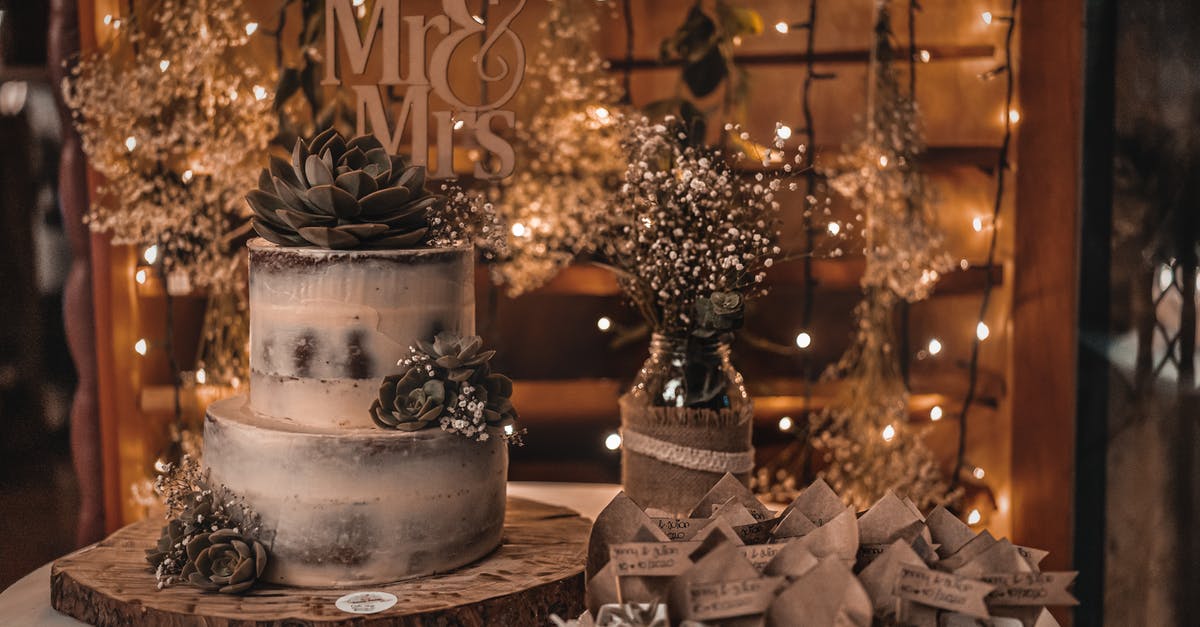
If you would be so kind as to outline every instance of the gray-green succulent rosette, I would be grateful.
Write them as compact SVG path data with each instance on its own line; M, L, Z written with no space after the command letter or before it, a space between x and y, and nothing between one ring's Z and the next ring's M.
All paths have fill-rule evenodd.
M425 190L426 168L410 165L403 156L391 155L373 135L365 135L346 140L332 128L319 134L308 143L298 139L289 162L274 155L259 177L258 188L249 192L245 198L253 211L252 225L261 237L282 246L316 246L333 249L378 248L401 249L424 245L430 230L429 213L446 199Z
M491 371L490 360L495 354L495 350L483 350L481 337L442 332L431 342L420 340L410 350L410 356L399 362L400 371L384 378L377 398L369 409L375 424L382 428L412 431L436 427L481 441L489 439L488 427L502 428L507 435L513 434L517 414L511 402L512 382L508 377Z
M744 298L739 292L713 292L710 296L697 298L694 307L695 324L692 334L699 337L712 337L734 332L742 326L744 315Z
M185 457L181 464L159 478L156 488L164 497L168 512L168 520L155 547L146 551L146 559L154 569L159 589L179 582L209 591L231 594L244 592L253 586L261 576L268 562L268 551L258 539L262 529L258 516L240 499L222 487L210 487L207 476L195 461Z

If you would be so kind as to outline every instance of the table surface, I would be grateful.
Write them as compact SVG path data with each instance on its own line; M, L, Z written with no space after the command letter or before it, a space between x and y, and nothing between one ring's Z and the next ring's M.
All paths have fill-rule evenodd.
M0 626L29 626L68 627L83 626L81 622L54 611L50 606L50 574L51 564L47 564L21 579L0 594ZM508 486L508 495L515 496L571 508L592 520L621 488L617 485L601 484L510 482Z

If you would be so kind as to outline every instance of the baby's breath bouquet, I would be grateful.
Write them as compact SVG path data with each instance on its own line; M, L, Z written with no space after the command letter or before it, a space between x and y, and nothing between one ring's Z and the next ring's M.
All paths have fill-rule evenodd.
M669 117L657 123L642 118L631 122L625 148L630 160L605 226L600 253L653 331L649 357L620 403L623 441L623 481L626 492L640 505L682 514L727 471L747 481L754 464L751 444L752 404L741 377L730 361L730 339L741 323L746 300L764 293L765 272L779 255L777 195L795 165L782 162L782 142L758 155L759 159L696 144L681 121ZM727 135L742 145L753 146L739 128L727 127Z
M742 152L730 153L691 142L685 126L670 116L658 123L641 118L631 124L625 147L630 160L606 227L605 261L616 272L622 288L655 332L671 336L714 335L729 318L739 319L745 299L762 294L765 272L781 252L778 242L778 203L775 196L784 183L781 176L768 176L762 171L750 175L747 171L758 166ZM715 310L732 309L725 316L709 316ZM771 154L763 159L771 166Z

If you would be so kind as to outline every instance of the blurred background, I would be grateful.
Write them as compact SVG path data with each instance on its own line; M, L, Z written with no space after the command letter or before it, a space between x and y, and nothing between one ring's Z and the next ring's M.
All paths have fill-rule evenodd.
M973 524L1053 552L1047 563L1080 569L1078 624L1172 624L1196 607L1197 574L1185 566L1198 550L1192 534L1198 506L1195 371L1198 216L1196 185L1200 9L1189 1L1111 0L1014 4L998 0L894 0L890 40L923 116L921 167L933 191L933 215L951 264L929 298L897 309L895 320L897 358L906 391L906 426L922 436L942 471L964 490L955 510ZM74 132L60 105L60 60L112 44L124 23L154 14L156 0L0 1L0 307L6 324L0 326L0 589L49 560L153 511L154 466L186 449L207 401L239 391L237 302L165 268L155 241L117 245L82 224L96 179L85 177ZM609 274L593 266L572 263L518 296L492 264L477 267L478 329L499 351L498 368L514 377L527 445L513 451L510 480L619 482L618 398L647 355L646 331ZM769 480L781 469L805 483L821 469L804 426L838 396L842 381L823 375L851 345L864 265L855 211L826 186L784 194L784 249L812 254L781 264L770 273L771 294L752 306L733 354L756 402L755 444ZM696 102L714 112L709 131L734 114L754 137L770 138L786 125L791 146L810 141L818 167L832 165L861 126L876 12L873 0L748 0L735 4L758 15L758 27L729 39L728 58L748 88L732 114L721 106L724 90ZM247 1L247 58L259 67L278 106L277 146L310 131L315 118L344 116L336 91L311 91L318 1ZM605 78L628 90L621 106L642 107L683 92L680 64L660 60L661 45L687 24L693 1L625 2L582 2L599 29L586 37ZM543 43L549 3L532 0L512 26L532 49ZM72 360L64 329L64 287L74 267L77 279L67 324L74 324L78 362ZM405 14L436 13L436 2L404 2ZM518 118L547 94L534 91L519 105ZM75 400L77 363L86 375L82 402ZM1006 189L997 190L1000 163L1008 163ZM517 216L511 235L521 239L528 228ZM960 444L965 404L971 424ZM366 13L373 1L354 1Z

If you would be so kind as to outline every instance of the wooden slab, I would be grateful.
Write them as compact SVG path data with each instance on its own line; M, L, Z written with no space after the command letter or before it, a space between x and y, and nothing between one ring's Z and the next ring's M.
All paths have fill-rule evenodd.
M53 564L51 579L51 607L80 620L102 626L135 624L153 626L203 625L211 627L266 625L367 625L410 626L423 625L472 626L549 624L548 615L577 616L583 611L583 567L590 522L570 509L509 496L502 546L489 557L452 573L360 589L389 592L400 599L394 607L374 615L352 615L336 609L335 600L355 589L321 589L260 586L241 596L207 593L181 585L157 591L154 577L144 559L144 549L156 543L162 523L155 519L131 524L102 541L64 557Z

